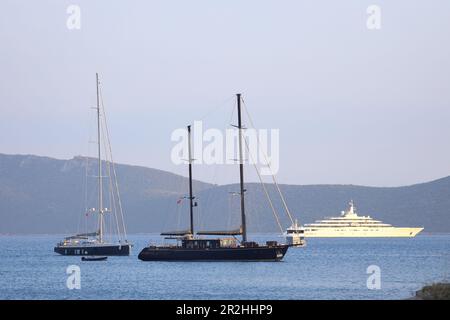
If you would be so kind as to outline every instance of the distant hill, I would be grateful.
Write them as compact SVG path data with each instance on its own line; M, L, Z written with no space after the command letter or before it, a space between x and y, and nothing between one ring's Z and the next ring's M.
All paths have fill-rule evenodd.
M77 231L77 227L84 210L84 195L86 159L78 156L70 160L61 160L30 155L10 155L0 154L0 233L69 233ZM426 232L450 232L450 176L435 181L402 187L388 188L369 187L349 185L280 185L292 213L303 223L312 222L325 216L338 215L341 210L345 209L350 198L355 201L359 212L397 226L424 227ZM126 165L117 165L117 171L128 232L158 232L179 227L187 228L187 203L177 204L177 200L187 192L187 178L164 171L142 167ZM195 181L194 186L196 193L198 205L196 209L196 228L201 229L218 229L237 228L239 224L239 198L230 193L239 190L237 185L218 186L206 183ZM260 184L248 183L246 187L247 207L249 230L255 232L266 232L277 231L276 224ZM280 201L272 185L267 187L282 218L282 222L286 227L288 223ZM89 161L91 166L95 165L95 161Z
M59 233L76 232L78 223L85 210L85 180L89 181L90 198L96 198L96 190L92 185L97 181L91 176L96 174L96 160L89 161L87 166L95 166L90 168L91 178L86 179L86 159L82 157L76 157L70 160L60 160L30 155L8 155L0 154L0 233ZM188 180L184 177L163 171L136 166L118 164L116 167L125 214L125 220L130 231L142 232L156 229L162 223L158 220L148 219L149 216L162 214L163 209L167 214L167 203L175 201L188 188ZM196 190L202 190L214 186L206 183L195 181L194 186Z

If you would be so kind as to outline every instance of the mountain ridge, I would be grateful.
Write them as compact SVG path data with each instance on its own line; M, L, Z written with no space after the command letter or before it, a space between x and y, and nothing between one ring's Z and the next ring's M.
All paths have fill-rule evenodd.
M56 234L76 232L76 224L83 212L82 199L83 181L86 157L77 156L67 160L35 155L10 155L0 153L0 233L35 234ZM425 232L450 232L450 176L406 186L384 187L347 184L316 184L306 185L284 184L280 185L291 211L301 223L309 223L327 216L336 216L345 208L349 200L354 199L360 213L399 227L425 227ZM133 233L144 232L158 232L187 225L187 205L177 205L177 200L187 193L188 178L162 170L127 164L116 164L128 230ZM229 193L236 190L237 184L217 185L195 180L194 187L199 205L195 211L196 229L233 229L239 226L239 212L238 203ZM246 183L247 215L250 232L277 232L275 220L260 185L256 183ZM284 228L290 224L274 185L266 184L267 188L280 217ZM92 166L96 159L90 158Z

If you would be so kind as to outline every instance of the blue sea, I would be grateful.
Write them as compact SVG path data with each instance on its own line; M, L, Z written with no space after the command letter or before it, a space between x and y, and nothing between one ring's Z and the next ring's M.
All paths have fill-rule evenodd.
M158 235L141 235L129 236L134 245L132 255L128 257L109 257L107 261L97 262L82 262L79 257L59 256L52 251L54 246L63 236L0 236L0 299L405 299L410 297L423 285L438 281L449 280L450 262L450 235L421 235L411 239L309 239L306 247L289 249L283 261L279 262L143 262L137 259L138 252L150 241L158 242ZM80 289L68 289L66 269L70 265L78 265L80 269ZM379 289L368 289L367 281L370 276L367 272L369 266L379 266ZM252 235L251 239L261 241L280 236Z

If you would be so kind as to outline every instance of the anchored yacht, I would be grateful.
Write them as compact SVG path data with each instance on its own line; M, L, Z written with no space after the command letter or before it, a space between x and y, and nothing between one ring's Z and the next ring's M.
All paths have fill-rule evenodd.
M247 240L247 234L245 204L244 169L243 148L247 146L242 133L243 129L241 113L241 94L237 94L237 108L238 126L239 158L240 193L241 225L239 229L235 230L215 231L200 231L194 232L194 208L198 205L193 194L192 181L192 164L194 159L191 156L191 126L187 126L188 141L189 199L190 226L189 230L166 232L161 233L162 236L167 236L166 239L173 239L177 240L177 245L150 245L146 247L139 253L138 258L144 261L277 261L282 260L290 245L279 243L276 241L268 241L264 244L260 244L256 242ZM198 236L214 236L214 238L202 238ZM236 236L242 236L241 241L237 240ZM227 236L225 237L215 237L217 236Z
M403 227L396 227L378 220L375 220L369 216L358 216L353 201L350 201L348 210L342 212L340 217L330 217L323 220L319 220L313 223L304 225L304 229L305 237L414 237L424 229L420 227L415 228Z
M114 162L112 160L112 155L105 113L100 97L99 80L98 74L96 74L97 94L97 107L96 105L97 120L98 176L97 174L98 184L98 208L86 208L85 216L87 217L92 213L98 214L98 229L93 232L86 232L66 237L54 247L54 252L62 255L103 256L126 256L130 254L130 250L132 246L126 239L125 223L123 217L122 207ZM105 199L103 179L109 177L109 201L113 208L108 208L104 206ZM106 225L105 220L108 220L111 231L113 224L117 234L113 237L112 233L106 236L105 231ZM105 156L107 161L102 161L102 147L110 152ZM106 176L102 175L102 169L105 165L108 175ZM86 177L88 172L86 163ZM105 137L102 139L102 132Z

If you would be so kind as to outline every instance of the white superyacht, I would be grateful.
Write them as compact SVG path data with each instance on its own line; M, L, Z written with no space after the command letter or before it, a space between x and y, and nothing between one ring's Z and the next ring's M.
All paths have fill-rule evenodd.
M304 236L307 237L414 237L424 229L422 228L396 227L378 220L375 220L369 216L361 216L357 215L353 200L349 204L349 209L346 211L342 211L341 216L337 217L329 217L323 220L319 220L313 223L304 225Z

